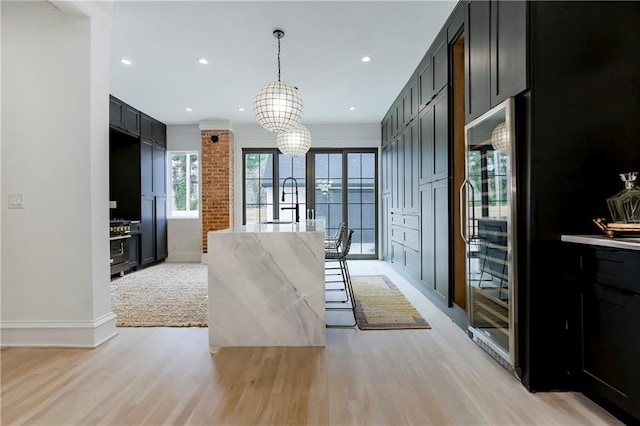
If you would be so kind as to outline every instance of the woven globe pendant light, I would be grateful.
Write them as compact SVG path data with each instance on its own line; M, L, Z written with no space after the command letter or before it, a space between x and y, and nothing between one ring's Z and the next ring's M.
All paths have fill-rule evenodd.
M277 148L284 154L293 157L301 156L306 154L310 148L311 142L311 138L309 130L303 124L295 124L290 130L283 132L277 132Z
M276 30L272 33L278 40L278 81L270 82L262 86L258 91L253 103L254 113L259 124L264 128L272 132L282 132L290 129L296 124L301 122L303 114L303 102L296 88L286 83L280 81L280 39L284 37L284 32L281 30Z
M509 134L504 121L496 126L492 132L491 143L495 151L508 155L510 150Z

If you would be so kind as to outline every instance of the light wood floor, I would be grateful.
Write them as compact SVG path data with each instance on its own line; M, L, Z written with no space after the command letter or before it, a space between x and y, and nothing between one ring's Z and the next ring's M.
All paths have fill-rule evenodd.
M95 349L4 349L1 353L1 425L68 425L91 424L120 425L261 425L464 425L477 424L500 425L566 425L621 424L579 393L530 393L468 338L465 333L383 262L353 262L349 263L353 275L387 274L407 296L431 324L432 330L362 331L355 329L329 329L326 348L222 348L213 356L208 351L207 328L125 328L112 340Z

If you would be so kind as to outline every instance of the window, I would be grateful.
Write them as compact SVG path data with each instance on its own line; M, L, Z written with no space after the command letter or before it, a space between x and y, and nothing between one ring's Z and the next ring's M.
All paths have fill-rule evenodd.
M167 156L169 176L169 218L198 218L199 214L199 169L198 152L169 152Z

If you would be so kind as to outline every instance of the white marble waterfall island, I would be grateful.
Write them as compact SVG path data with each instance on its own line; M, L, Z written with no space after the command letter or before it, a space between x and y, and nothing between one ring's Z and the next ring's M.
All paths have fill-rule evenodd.
M208 311L209 344L212 352L221 347L252 346L325 346L324 239L324 221L307 220L299 223L254 224L208 233Z

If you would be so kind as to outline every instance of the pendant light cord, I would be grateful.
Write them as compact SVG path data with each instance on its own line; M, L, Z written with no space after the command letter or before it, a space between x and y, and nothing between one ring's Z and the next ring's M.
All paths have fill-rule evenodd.
M278 82L282 81L281 80L280 61L280 37L278 37Z

